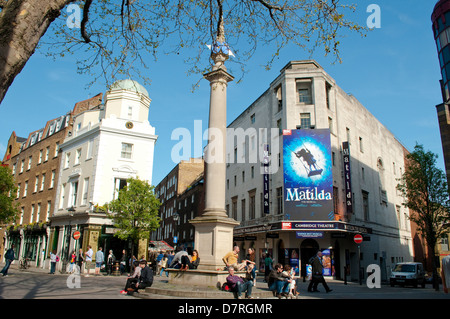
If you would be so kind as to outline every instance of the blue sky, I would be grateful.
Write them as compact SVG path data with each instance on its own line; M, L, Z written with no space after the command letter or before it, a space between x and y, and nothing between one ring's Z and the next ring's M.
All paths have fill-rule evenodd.
M360 0L353 19L364 25L371 13L365 10L371 4L377 4L381 10L381 27L370 32L362 39L357 33L341 40L341 51L342 63L333 64L334 57L325 57L320 47L311 58L308 52L291 47L282 52L269 71L264 70L263 65L269 56L267 48L261 48L247 65L248 72L241 83L230 82L228 89L228 104L227 123L234 119L265 91L288 61L314 58L332 76L343 90L353 95L383 124L388 128L407 149L412 150L416 142L438 155L438 167L445 169L435 106L442 101L439 84L440 70L431 25L431 14L436 1L408 0ZM89 79L76 73L75 56L69 56L56 61L36 52L13 83L0 107L0 154L4 154L11 131L22 137L27 137L29 133L43 127L47 121L70 111L76 102L86 99L106 90L103 82L86 89ZM209 82L202 80L198 89L192 92L190 87L199 78L185 75L188 69L180 56L162 56L149 72L152 83L146 87L152 100L150 107L149 122L154 126L159 137L155 149L153 184L157 184L176 164L171 161L171 149L178 141L171 140L172 130L181 127L194 131L194 120L202 120L203 130L207 129L209 100Z

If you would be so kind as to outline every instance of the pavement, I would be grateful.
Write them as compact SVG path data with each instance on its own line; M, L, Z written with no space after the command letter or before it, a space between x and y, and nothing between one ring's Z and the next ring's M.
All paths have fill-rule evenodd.
M48 269L31 267L26 270L19 270L16 261L11 267L9 272L11 276L0 279L0 298L36 299L41 298L59 298L124 299L206 299L227 300L234 299L233 293L222 291L216 287L205 287L193 285L186 285L182 286L169 283L167 277L155 275L153 286L131 296L123 295L119 293L124 287L127 276L96 276L92 275L88 277L81 275L81 289L68 289L67 282L69 275L58 272L54 275L48 275ZM342 281L327 278L326 282L333 291L327 294L321 285L318 286L321 292L313 293L307 292L308 281L298 280L299 299L319 300L324 299L409 299L439 299L450 300L450 294L444 294L441 286L440 291L436 291L429 285L425 288L399 287L392 287L383 284L380 288L369 288L365 283L361 285L352 281L346 284ZM252 295L256 300L276 299L263 281L263 277L259 276L256 285L253 289ZM10 284L12 286L17 279L21 280L20 289L14 288L14 295L5 293ZM3 268L3 263L0 267Z

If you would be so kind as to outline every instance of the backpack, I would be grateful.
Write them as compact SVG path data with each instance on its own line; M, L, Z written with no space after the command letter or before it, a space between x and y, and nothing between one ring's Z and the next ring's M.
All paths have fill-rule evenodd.
M59 256L57 254L56 256L56 262L59 262L60 260Z

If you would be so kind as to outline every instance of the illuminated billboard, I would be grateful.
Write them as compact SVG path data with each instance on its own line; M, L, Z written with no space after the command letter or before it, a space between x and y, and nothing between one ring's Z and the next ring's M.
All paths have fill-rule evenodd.
M334 220L333 203L333 187L330 130L326 129L311 129L303 130L299 129L297 130L283 130L283 160L284 182L284 219L291 220Z

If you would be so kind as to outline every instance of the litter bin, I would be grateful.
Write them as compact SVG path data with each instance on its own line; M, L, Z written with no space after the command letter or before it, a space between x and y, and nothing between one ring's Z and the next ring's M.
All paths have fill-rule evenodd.
M120 264L119 262L115 262L113 266L113 270L112 275L116 276L120 276Z

